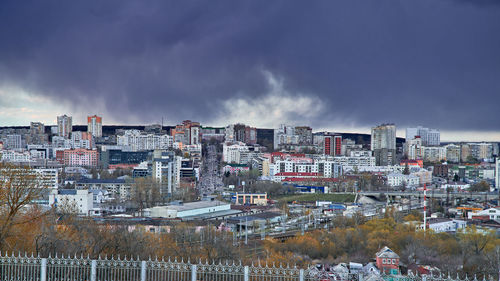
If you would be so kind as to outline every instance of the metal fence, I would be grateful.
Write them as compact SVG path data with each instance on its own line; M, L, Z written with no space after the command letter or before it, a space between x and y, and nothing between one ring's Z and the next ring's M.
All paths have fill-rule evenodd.
M365 280L376 281L460 281L448 276L431 276L425 277L412 275L402 276L365 276L361 274L336 273L319 270L314 267L303 269L295 267L254 264L245 266L240 263L228 262L223 263L195 262L174 259L162 260L152 260L142 261L138 259L126 258L103 258L93 259L81 257L51 257L45 258L23 255L4 255L0 254L0 281L8 281L29 280L38 281L153 281L168 280L191 281L209 280L218 281L301 281L324 280L349 281L361 281Z

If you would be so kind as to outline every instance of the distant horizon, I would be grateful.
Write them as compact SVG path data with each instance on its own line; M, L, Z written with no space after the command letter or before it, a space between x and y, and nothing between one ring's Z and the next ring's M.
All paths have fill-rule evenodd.
M435 128L439 130L441 134L441 143L472 142L489 142L500 143L500 132L482 132L466 131L462 131L462 135L468 135L472 134L476 136L486 135L487 137L483 139L479 138L477 139L469 138L452 139L442 138L444 132L445 137L449 131L442 130ZM371 135L371 131L363 130L355 131L357 130L348 130L330 129L320 128L316 130L312 125L303 125L289 125L292 126L308 126L313 129L313 133L328 132L333 132L345 134L358 134ZM162 125L158 123L149 123L123 124L116 123L112 124L105 124L105 123L101 126L137 126ZM405 128L401 129L397 129L397 133L396 137L405 139ZM225 125L221 126L213 125L204 125L200 122L201 126L204 127L225 128L228 125L237 123L229 123ZM254 127L258 129L275 129L278 127L266 127L254 126L251 124L240 122L241 123ZM0 128L11 127L30 127L29 123L28 125L1 125ZM175 127L177 123L175 124L163 124L163 127ZM58 126L56 124L47 124L43 122L46 127ZM89 126L86 124L73 124L73 126ZM460 132L453 131L453 135L460 133ZM198 122L197 120L187 119L194 121ZM30 121L32 122L42 122L40 121Z

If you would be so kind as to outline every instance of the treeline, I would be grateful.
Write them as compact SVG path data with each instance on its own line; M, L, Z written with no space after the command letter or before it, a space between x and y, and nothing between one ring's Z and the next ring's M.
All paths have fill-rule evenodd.
M411 221L420 220L419 215L412 214L406 217L404 222L396 222L393 216L382 219L371 220L360 224L359 218L350 219L338 216L333 222L337 227L329 231L319 230L288 240L283 243L270 240L265 242L265 247L268 251L268 255L272 257L277 261L285 261L297 263L311 262L315 260L329 263L352 262L367 263L373 261L378 250L387 245L401 257L401 261L408 269L418 265L429 265L439 268L443 273L462 274L475 274L496 275L500 266L500 241L495 232L479 229L473 226L460 231L456 234L416 231L415 224Z

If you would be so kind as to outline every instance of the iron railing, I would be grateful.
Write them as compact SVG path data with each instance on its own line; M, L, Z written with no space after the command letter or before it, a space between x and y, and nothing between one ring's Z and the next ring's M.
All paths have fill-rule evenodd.
M258 264L245 265L233 262L222 262L214 263L198 261L194 262L175 259L156 259L142 260L130 258L102 258L92 259L88 257L51 257L43 258L31 255L12 254L8 255L0 253L0 281L19 281L23 280L42 281L162 281L166 280L193 281L203 280L224 281L303 281L324 280L347 281L361 281L365 280L376 281L479 281L476 277L472 278L466 277L462 279L443 275L436 276L432 275L426 276L410 275L366 275L361 273L335 272L320 270L315 267L303 269L292 266ZM483 276L482 280L496 280L492 277Z

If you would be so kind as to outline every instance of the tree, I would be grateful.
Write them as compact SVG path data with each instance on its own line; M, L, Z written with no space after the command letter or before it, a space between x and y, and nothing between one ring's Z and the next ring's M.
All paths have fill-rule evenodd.
M27 224L36 218L30 217L22 217L25 208L35 200L40 198L47 187L43 185L43 183L37 174L31 169L27 167L16 166L9 164L0 163L0 251L6 247L5 243L7 238L11 235L12 230L16 225Z
M470 188L471 191L474 192L483 192L488 191L490 190L490 186L487 182L483 180L484 181L482 181L478 183L473 184Z
M159 185L155 180L150 177L145 178L136 178L132 187L131 192L131 196L132 202L134 202L137 208L142 212L143 209L154 206L161 200Z

